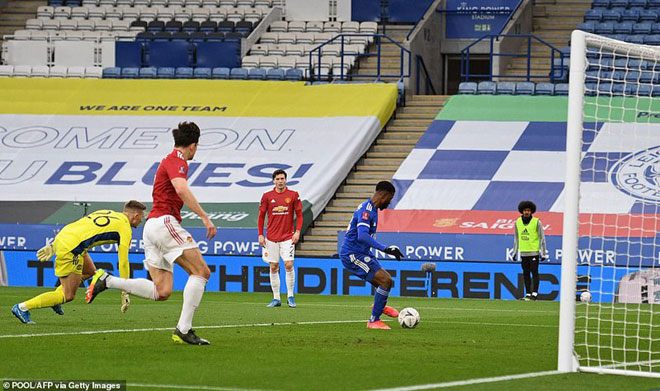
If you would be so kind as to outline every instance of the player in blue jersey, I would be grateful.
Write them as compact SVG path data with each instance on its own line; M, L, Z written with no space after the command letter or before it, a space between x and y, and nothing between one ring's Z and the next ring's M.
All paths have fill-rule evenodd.
M390 203L395 193L395 187L388 181L382 181L377 184L375 192L371 198L361 204L354 213L348 228L340 253L340 257L344 267L360 278L372 284L376 289L372 311L367 327L371 329L391 329L379 319L384 312L387 316L398 317L398 311L392 307L386 306L390 290L393 284L391 276L386 270L382 268L378 261L371 251L371 248L375 248L400 260L403 256L398 247L394 246L386 246L378 242L374 238L377 229L378 219L378 209L386 209Z

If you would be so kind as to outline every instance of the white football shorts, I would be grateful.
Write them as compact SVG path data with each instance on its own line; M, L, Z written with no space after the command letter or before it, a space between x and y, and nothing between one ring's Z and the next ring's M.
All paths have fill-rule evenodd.
M192 237L189 232L185 230L173 216L169 215L165 215L155 218L151 218L146 221L143 231L144 247L145 258L144 263L156 268L173 272L173 262L182 254L184 250L198 247L197 243Z
M264 262L269 263L278 263L281 257L283 261L293 261L294 259L295 245L293 244L291 239L285 241L279 242L273 242L265 239L266 246L262 250L262 258Z

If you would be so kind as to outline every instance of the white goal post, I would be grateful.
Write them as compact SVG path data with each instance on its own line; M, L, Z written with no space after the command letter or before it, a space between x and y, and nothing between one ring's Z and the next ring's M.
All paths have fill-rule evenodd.
M660 377L660 222L660 47L633 44L575 30L571 37L565 180L558 360L558 371L565 372L577 371L638 376ZM582 254L592 252L601 254L600 263Z

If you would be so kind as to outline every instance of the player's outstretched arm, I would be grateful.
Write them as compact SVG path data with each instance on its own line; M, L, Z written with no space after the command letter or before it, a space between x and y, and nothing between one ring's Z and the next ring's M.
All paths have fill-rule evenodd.
M373 238L369 233L368 228L364 225L358 224L357 229L357 238L360 242L368 245L371 247L381 251L385 250L386 246L380 243Z
M212 238L217 234L217 230L213 223L211 222L206 213L196 199L189 187L185 178L172 178L171 182L177 194L188 208L199 216L207 230L207 240Z
M393 245L391 245L384 249L383 252L389 255L390 255L394 256L399 262L402 258L405 258L404 254L403 254L397 246Z
M41 262L48 261L54 254L54 249L52 245L53 244L49 244L37 250L37 259Z

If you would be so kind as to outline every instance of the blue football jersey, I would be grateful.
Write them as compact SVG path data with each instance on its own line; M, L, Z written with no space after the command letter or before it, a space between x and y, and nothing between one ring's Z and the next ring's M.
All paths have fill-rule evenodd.
M349 224L341 250L339 255L356 254L368 254L372 255L370 245L358 241L358 234L357 230L358 226L366 226L370 235L374 238L376 233L378 221L378 211L370 199L361 204L355 211Z

